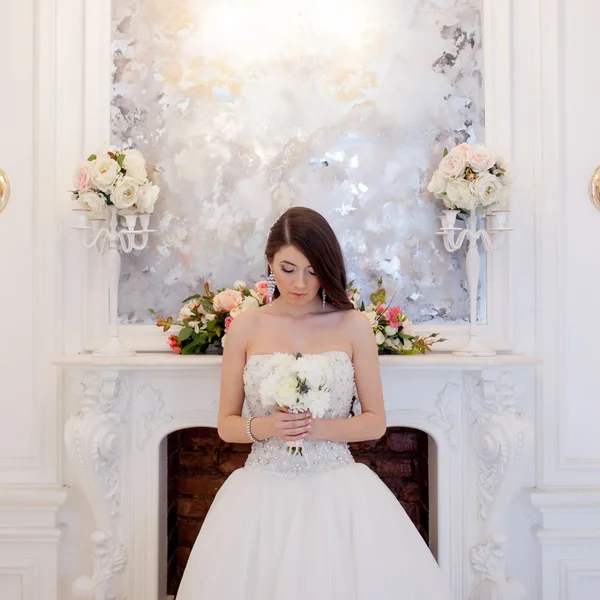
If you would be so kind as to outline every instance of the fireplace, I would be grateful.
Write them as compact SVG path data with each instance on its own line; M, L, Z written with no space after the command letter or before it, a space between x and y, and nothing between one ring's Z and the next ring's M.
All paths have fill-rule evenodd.
M90 505L88 511L72 506L72 543L90 544L89 538L76 539L77 532L92 529L91 560L71 582L79 597L166 600L167 588L172 590L211 498L229 472L244 463L243 446L219 458L217 474L208 452L201 458L189 454L188 445L205 444L214 450L220 444L215 435L219 390L221 357L153 354L117 360L101 360L86 356L64 359L63 366L73 394L64 400L68 416L65 432L66 447L73 471L72 483L81 489ZM530 519L528 502L515 492L533 480L530 415L534 413L535 360L517 356L471 359L433 355L409 357L380 357L387 420L390 431L379 447L359 446L357 460L368 461L398 495L428 542L451 586L456 600L484 600L491 595L500 600L521 599L519 584L507 571L521 568L520 556L529 539ZM205 478L198 488L182 486L181 469L193 457L195 472L206 466ZM196 520L181 536L177 535L177 519ZM178 490L167 475L179 468ZM402 481L399 473L415 479ZM182 492L181 502L173 492Z
M214 428L201 427L172 432L167 439L167 510L168 562L167 595L176 595L180 580L194 542L217 491L225 480L234 470L243 466L250 449L249 444L229 444L220 440ZM357 462L363 463L375 471L401 503L426 542L429 538L429 441L426 433L410 428L390 427L382 440L351 444L352 452Z

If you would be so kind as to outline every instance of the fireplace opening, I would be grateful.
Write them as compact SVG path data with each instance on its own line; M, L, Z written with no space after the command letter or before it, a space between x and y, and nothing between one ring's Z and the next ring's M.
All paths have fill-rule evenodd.
M219 488L233 471L243 466L250 449L249 444L227 444L218 437L216 429L208 427L197 427L174 432L168 436L166 446L168 458L167 465L167 536L167 595L176 595L179 584L195 540ZM415 429L400 427L390 427L384 437L378 441L350 444L355 459L374 470L400 502L426 542L433 541L430 532L435 514L430 516L430 456L433 443L426 433Z

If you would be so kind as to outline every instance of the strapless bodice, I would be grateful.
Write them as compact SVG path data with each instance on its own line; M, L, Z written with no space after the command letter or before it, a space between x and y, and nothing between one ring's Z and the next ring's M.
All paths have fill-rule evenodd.
M252 444L252 449L245 466L247 469L263 471L274 475L293 476L311 474L341 467L354 461L346 443L321 440L304 440L304 456L292 456L288 454L285 442L274 437ZM330 351L319 354L327 356L333 379L331 390L331 403L323 418L330 419L349 418L356 393L353 364L347 353L340 351ZM263 405L259 392L261 382L273 367L270 360L274 354L258 354L249 357L244 370L244 383L245 395L244 416L253 417L264 416L273 413L274 407Z

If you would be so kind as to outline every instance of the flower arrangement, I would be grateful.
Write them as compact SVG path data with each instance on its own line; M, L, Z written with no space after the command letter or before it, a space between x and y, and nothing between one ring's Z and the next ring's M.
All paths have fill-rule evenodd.
M149 309L156 318L156 324L166 332L173 327L179 327L178 333L169 336L168 343L173 352L179 354L204 354L210 346L220 352L225 344L227 331L233 319L239 314L262 306L268 302L268 282L260 281L252 288L248 288L244 281L236 281L233 288L218 289L216 295L206 283L203 294L197 294L186 299L176 321L171 317L163 318L153 310ZM363 313L372 326L380 354L395 354L406 355L423 354L431 351L433 344L446 341L435 333L425 337L415 335L412 324L399 306L388 306L381 277L378 281L378 288L370 297L370 303L366 305L361 300L361 296L353 281L349 283L347 293L355 308Z
M111 145L107 150L96 154L92 154L77 168L74 178L73 198L82 209L90 210L94 216L101 215L110 204L124 212L150 214L154 211L154 207L159 191L159 187L151 183L148 178L145 158L137 149L120 149Z
M382 286L382 278L378 279L378 289L369 296L370 303L366 305L361 300L360 292L354 287L351 281L348 286L348 296L356 308L362 312L369 321L373 329L378 349L380 354L395 354L406 355L423 354L430 351L433 344L447 340L437 336L440 334L434 333L425 337L415 335L412 323L402 311L400 307L387 305L386 291Z
M487 210L497 210L504 207L507 200L510 182L504 161L483 144L470 144L462 143L451 150L445 149L443 158L438 167L434 172L427 188L436 198L441 200L448 209L468 212L482 206Z
M268 361L267 368L269 373L261 382L259 391L262 404L267 407L279 406L296 413L310 411L313 417L323 418L331 402L330 388L333 378L327 357L319 355L303 355L299 353L294 356L290 355L277 353ZM303 455L303 440L287 441L287 450L290 455Z
M197 294L190 297L185 300L176 322L170 317L164 319L153 310L149 309L156 317L156 324L166 332L173 326L180 326L178 334L169 336L168 343L174 353L181 354L204 354L210 345L220 351L224 345L227 331L232 321L237 315L264 305L267 299L268 285L267 281L260 281L250 290L243 281L237 281L232 289L218 289L216 293L211 290L208 284L205 285L204 294Z

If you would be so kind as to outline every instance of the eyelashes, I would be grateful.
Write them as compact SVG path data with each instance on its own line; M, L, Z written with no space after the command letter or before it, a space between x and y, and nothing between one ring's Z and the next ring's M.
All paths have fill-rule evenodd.
M287 270L283 268L282 267L282 271L285 273L290 274L294 272L293 270ZM314 273L309 272L308 274L312 276L316 276L316 274Z

